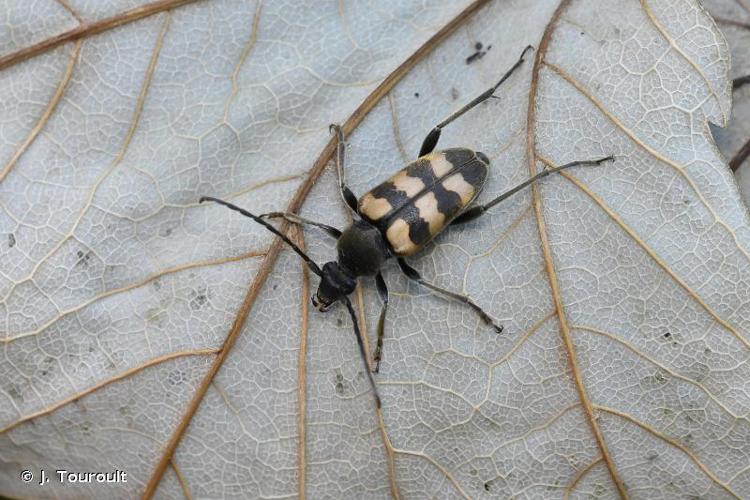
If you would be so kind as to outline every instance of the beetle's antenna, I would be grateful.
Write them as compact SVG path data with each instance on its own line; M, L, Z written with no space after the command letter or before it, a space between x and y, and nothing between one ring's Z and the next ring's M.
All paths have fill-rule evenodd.
M374 380L372 376L370 368L365 351L363 340L354 309L348 297L344 297L343 300L350 314L353 324L355 335L356 336L360 352L365 368L365 372L367 375L373 391L376 404L376 408L381 409L381 400Z
M250 218L281 238L286 243L303 259L311 270L312 271L319 276L322 276L322 272L318 265L303 251L285 235L280 232L272 225L252 213L233 204L217 198L204 196L199 199L199 203L202 203L206 201L212 201L225 206Z

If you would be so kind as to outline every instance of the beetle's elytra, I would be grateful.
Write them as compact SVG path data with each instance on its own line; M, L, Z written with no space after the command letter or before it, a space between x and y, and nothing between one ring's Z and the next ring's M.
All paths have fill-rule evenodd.
M404 257L413 255L447 227L475 219L501 201L549 174L578 165L597 165L614 157L573 162L541 172L485 204L472 205L484 187L490 162L485 154L465 148L435 150L443 128L480 103L492 97L497 88L522 64L530 46L524 49L518 60L497 83L434 127L423 141L418 159L408 165L358 199L345 184L343 172L345 147L344 136L340 127L331 125L338 138L336 163L341 196L354 215L352 224L343 231L323 223L308 220L291 213L274 212L257 216L235 205L213 197L202 197L200 201L214 201L251 218L278 236L294 250L320 279L318 290L311 300L316 308L323 312L339 301L343 302L349 311L358 345L373 392L376 404L380 408L381 402L370 368L355 313L348 296L354 291L359 276L374 276L377 288L383 303L379 319L373 372L378 373L381 359L384 334L384 321L388 304L388 290L381 272L384 262L396 257L399 268L407 277L440 294L463 303L472 308L486 324L493 326L498 333L503 330L487 313L467 296L440 288L424 280L418 272L406 263ZM266 218L283 218L293 223L316 226L337 240L337 259L320 267L285 235L267 222Z
M362 217L382 231L395 256L407 256L412 255L439 233L476 198L483 187L487 176L489 161L486 155L462 147L429 153L413 162L384 182L367 193L359 200L358 211Z

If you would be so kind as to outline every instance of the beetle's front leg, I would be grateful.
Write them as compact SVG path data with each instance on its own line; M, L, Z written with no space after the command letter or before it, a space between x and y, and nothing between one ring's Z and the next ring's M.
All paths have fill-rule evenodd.
M480 317L486 324L490 325L500 334L503 330L503 326L496 323L481 307L474 303L472 299L465 295L449 291L439 287L424 280L416 270L407 264L403 258L397 258L398 264L403 273L410 279L438 293L463 303L475 310Z

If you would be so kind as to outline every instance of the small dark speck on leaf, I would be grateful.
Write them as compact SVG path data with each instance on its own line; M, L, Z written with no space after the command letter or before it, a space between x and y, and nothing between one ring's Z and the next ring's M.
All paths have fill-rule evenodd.
M484 45L480 42L476 42L474 46L475 52L470 55L466 58L466 64L468 65L480 59L490 50L492 46L490 45L487 46L486 50L482 50Z
M490 490L490 483L485 481L484 486L485 491L489 492Z
M8 236L8 247L10 248L14 247L16 243L16 239L14 235L15 234L9 233Z
M272 287L273 290L277 290L278 288L278 284L274 284Z
M194 291L191 292L190 308L193 310L198 310L204 305L205 305L208 300L205 288L200 290Z
M585 35L585 33L586 32L582 31L580 33L581 36Z
M671 333L668 331L663 334L663 336L666 340L667 339L671 337Z
M344 393L344 388L342 383L337 383L336 386L336 392L341 395Z
M187 376L183 371L179 370L173 370L168 374L167 378L167 382L171 385L175 386L187 381Z
M343 375L341 373L337 373L336 376L337 383L338 382L342 382L343 380Z
M459 94L458 90L454 87L452 87L451 90L451 96L453 100L457 100L459 98Z
M484 53L482 52L475 52L466 58L466 63L467 65L471 64L482 57Z
M87 267L89 261L91 257L91 253L88 252L84 253L83 251L79 250L76 253L78 260L75 265L79 265L85 267Z
M415 98L419 98L420 96L421 95L417 92L415 92L414 95Z
M17 387L13 386L11 386L8 390L8 394L10 395L12 399L18 400L22 402L24 401L24 399L21 392L19 391Z
M340 317L336 319L337 326L341 327L343 324L343 319Z

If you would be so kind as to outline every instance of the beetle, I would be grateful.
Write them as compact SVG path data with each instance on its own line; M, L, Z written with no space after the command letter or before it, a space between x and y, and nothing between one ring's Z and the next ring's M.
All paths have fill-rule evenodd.
M595 160L577 161L544 170L485 204L473 205L486 181L490 160L485 154L466 148L435 150L443 128L482 102L493 97L496 90L523 63L525 54L534 48L527 45L516 62L497 83L434 127L423 141L418 158L358 199L346 185L344 179L345 138L341 127L331 124L330 129L337 137L336 166L341 197L355 216L350 226L343 230L290 213L274 212L256 215L233 204L214 197L201 197L200 202L213 201L249 217L278 236L296 252L321 280L311 303L320 311L327 311L335 302L343 302L350 314L361 357L373 391L376 405L380 409L381 401L367 359L359 326L349 295L355 290L357 277L373 275L382 304L379 320L373 372L379 372L384 334L384 322L388 306L388 290L380 270L388 259L395 258L401 271L410 279L437 293L460 302L473 309L484 322L500 333L503 329L483 309L467 296L444 289L426 281L403 259L416 253L447 227L474 220L503 200L548 175L574 166L597 165L614 158L610 156ZM264 219L282 218L292 223L318 227L337 240L337 260L325 263L321 269L302 249Z

